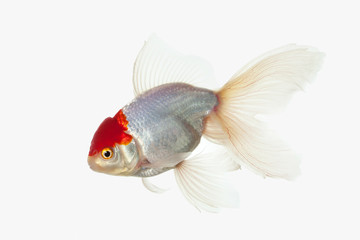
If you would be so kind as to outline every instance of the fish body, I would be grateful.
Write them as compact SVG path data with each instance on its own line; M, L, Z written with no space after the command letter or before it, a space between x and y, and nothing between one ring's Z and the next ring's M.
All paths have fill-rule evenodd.
M156 168L158 173L162 172L161 168L172 168L182 161L196 148L200 141L204 127L204 118L215 108L218 103L217 98L213 91L196 87L182 83L168 83L152 89L139 96L133 101L122 109L129 122L128 127L128 133L140 142L141 152L143 157L148 163L148 167L137 173L136 176L148 176L153 175L145 169L149 168Z
M95 133L90 148L88 162L91 168L95 171L113 175L132 176L142 177L144 185L151 191L160 190L149 182L148 178L166 171L174 169L176 179L181 190L189 201L197 208L209 211L216 211L222 207L234 207L237 202L237 195L224 184L223 178L227 171L237 169L243 165L263 176L291 179L299 173L299 161L296 155L280 140L266 129L263 123L257 119L255 115L271 113L288 101L292 93L299 89L314 77L320 66L323 54L307 47L293 45L280 48L264 55L235 74L223 87L216 91L204 88L211 78L208 66L203 61L193 57L181 55L170 49L156 38L152 37L146 43L135 61L133 84L136 97L128 104L122 108L112 117L106 118ZM204 136L211 141L224 147L225 151L222 155L190 156Z

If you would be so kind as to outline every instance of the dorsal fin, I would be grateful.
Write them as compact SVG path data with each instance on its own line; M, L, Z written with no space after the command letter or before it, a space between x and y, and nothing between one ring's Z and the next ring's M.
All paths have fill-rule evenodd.
M212 68L208 62L198 57L183 55L170 48L154 35L152 35L145 43L138 55L134 64L133 75L133 86L135 95L138 95L150 89L163 84L177 82L182 82L191 84L200 87L208 88L212 86L215 81L214 80Z

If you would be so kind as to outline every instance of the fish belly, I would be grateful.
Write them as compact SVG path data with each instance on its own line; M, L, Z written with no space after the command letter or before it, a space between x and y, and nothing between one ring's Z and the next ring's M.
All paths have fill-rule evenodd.
M188 154L194 150L199 143L203 130L204 119L214 108L218 104L218 100L214 92L209 90L181 83L171 83L162 85L149 90L136 98L129 104L123 108L123 112L127 118L128 122L128 131L138 143L140 146L143 158L147 159L150 163L152 167L173 167L181 161Z

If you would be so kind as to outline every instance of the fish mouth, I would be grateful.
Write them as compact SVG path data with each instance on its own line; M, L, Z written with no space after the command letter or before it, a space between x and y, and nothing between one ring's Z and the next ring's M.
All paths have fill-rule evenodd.
M88 164L90 168L94 171L99 172L104 172L104 170L100 165L99 167L99 163L98 165L96 161L97 158L94 156L88 156Z
M88 164L90 168L91 169L96 172L112 175L121 175L121 171L123 171L123 168L117 168L113 166L107 164L109 163L104 163L96 156L88 156Z

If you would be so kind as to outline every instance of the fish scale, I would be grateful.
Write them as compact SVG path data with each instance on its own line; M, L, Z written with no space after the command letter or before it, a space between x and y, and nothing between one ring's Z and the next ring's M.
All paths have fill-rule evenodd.
M185 153L193 151L200 141L203 129L203 120L207 115L217 104L217 96L211 91L206 89L198 88L182 83L176 83L172 84L165 84L150 90L144 93L122 109L129 123L128 128L128 133L141 142L142 151L145 158L152 163L165 160L178 153Z

